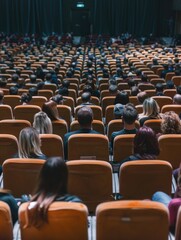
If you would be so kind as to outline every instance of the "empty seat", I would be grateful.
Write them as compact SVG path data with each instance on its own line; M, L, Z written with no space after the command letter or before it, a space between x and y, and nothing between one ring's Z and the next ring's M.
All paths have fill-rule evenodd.
M75 134L71 136L70 136L68 140L68 160L83 159L97 159L102 160L109 161L109 144L107 136L100 134Z
M90 212L94 212L97 205L102 202L114 200L114 199L112 195L113 192L112 187L112 168L110 164L110 163L102 161L96 160L74 160L76 161L71 161L67 162L68 169L69 171L68 192L75 195L79 196L86 205L87 205Z
M171 164L165 161L155 160L136 160L134 161L127 162L121 165L120 169L119 180L119 186L120 190L119 191L123 199L129 200L130 199L151 199L153 194L158 191L161 191L171 195L172 175L172 168Z
M168 210L163 204L155 202L147 201L118 201L114 202L103 203L98 206L96 210L96 240L108 240L112 239L117 240L123 239L122 240L168 240L169 227L168 214Z
M44 160L34 159L15 158L13 159L7 159L3 164L3 180L4 188L11 190L12 193L14 197L20 197L24 194L32 194L36 186L38 178L39 173L44 163Z
M13 238L13 228L11 214L10 209L7 203L0 201L0 239L5 240L12 240Z
M13 114L11 106L7 105L3 105L5 104L1 105L0 106L0 120L8 119L12 119L13 118Z
M41 109L39 106L31 105L19 105L21 106L16 106L13 111L15 119L21 119L26 120L30 122L32 124L34 120L34 115L42 110Z

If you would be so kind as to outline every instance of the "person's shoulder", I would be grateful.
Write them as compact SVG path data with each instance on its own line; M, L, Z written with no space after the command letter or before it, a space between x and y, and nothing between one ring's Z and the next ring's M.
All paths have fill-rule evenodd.
M111 137L114 138L117 136L124 134L123 130L119 130L121 131L116 131L112 133Z
M56 201L60 201L71 202L82 202L82 200L81 199L74 195L67 194L56 198Z

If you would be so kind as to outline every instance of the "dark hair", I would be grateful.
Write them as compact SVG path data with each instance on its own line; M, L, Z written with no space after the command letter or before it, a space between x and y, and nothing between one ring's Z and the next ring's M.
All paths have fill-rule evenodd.
M37 96L38 95L38 91L37 87L31 87L29 90L29 94L32 96Z
M36 81L36 75L32 74L30 76L30 81L31 83L35 83Z
M112 94L117 93L118 88L117 85L115 85L111 84L110 86L109 84L109 92Z
M142 104L143 104L144 100L150 97L148 95L146 92L143 91L137 94L138 101Z
M38 181L37 186L33 195L28 209L29 225L33 225L38 228L42 226L43 224L48 222L47 216L47 212L49 207L52 202L56 200L57 197L67 194L68 171L67 165L61 157L51 157L46 160L40 172ZM32 202L36 200L36 204L31 209L31 202Z
M136 83L134 79L129 79L127 83L128 83L128 85L130 88L136 85Z
M62 87L69 88L70 84L70 81L66 80L63 80L62 83Z
M31 101L32 97L33 96L28 93L23 93L21 96L20 102L23 103L29 103Z
M57 103L58 104L62 104L63 100L63 96L59 94L54 95L51 99L53 101Z
M172 80L168 80L166 83L167 90L168 89L173 89L174 87L174 82Z
M115 98L114 104L120 103L124 105L127 105L125 104L129 103L129 97L127 92L125 91L119 91Z
M77 113L77 115L78 121L81 127L88 126L88 127L91 126L93 119L93 113L91 108L85 106L81 108L80 108Z
M59 88L58 90L58 94L65 96L68 96L69 95L69 91L68 88L64 87L63 88Z
M122 117L124 122L131 125L132 124L137 120L138 114L137 110L136 109L133 104L127 103L129 104L126 104L123 111L123 115Z
M83 90L83 92L90 92L88 93L92 94L92 90L93 91L91 86L89 85L84 85Z
M161 83L157 83L155 87L157 92L163 92L164 88L164 85Z
M17 83L19 78L18 74L13 74L12 77L12 82L13 82Z
M131 96L137 96L137 95L139 92L139 88L137 86L133 86L132 88L131 86Z
M9 94L12 95L18 95L18 88L15 86L11 86L9 89Z
M91 98L91 93L89 92L83 92L81 96L82 102L89 102Z
M138 154L144 158L141 159L145 158L149 159L149 156L151 159L151 156L155 157L159 155L160 152L159 147L158 140L155 133L151 128L144 126L140 128L136 134L134 140L134 154Z

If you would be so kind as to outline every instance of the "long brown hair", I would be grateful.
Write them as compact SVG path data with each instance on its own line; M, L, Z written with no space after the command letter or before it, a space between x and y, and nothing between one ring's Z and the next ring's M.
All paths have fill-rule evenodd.
M38 228L42 226L44 223L48 222L47 215L48 209L51 203L59 196L61 196L67 194L68 169L66 164L62 158L60 157L52 157L48 159L47 159L42 168L39 175L39 180L34 194L31 199L31 201L29 205L27 210L28 218L28 222L27 226L31 226L32 225Z

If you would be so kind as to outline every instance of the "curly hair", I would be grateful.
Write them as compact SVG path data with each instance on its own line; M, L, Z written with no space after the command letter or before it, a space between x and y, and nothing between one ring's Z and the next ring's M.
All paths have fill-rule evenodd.
M161 130L163 134L177 134L181 133L181 125L179 117L175 112L171 111L167 112L163 115L163 117L161 125Z

